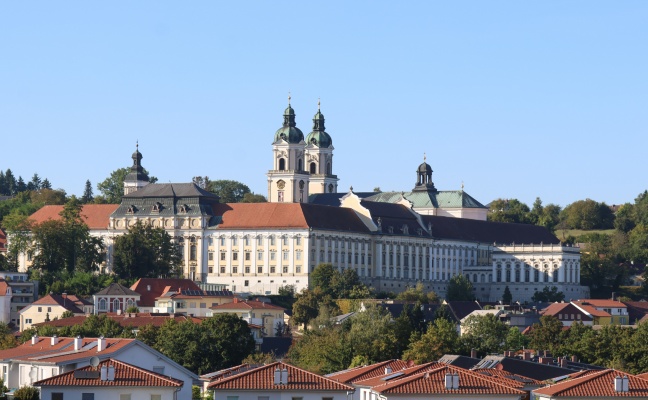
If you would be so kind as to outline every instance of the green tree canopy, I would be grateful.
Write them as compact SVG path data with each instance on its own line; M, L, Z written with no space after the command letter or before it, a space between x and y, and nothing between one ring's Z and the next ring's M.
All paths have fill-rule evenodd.
M488 314L484 315L471 315L463 321L462 326L463 333L460 339L466 352L475 349L479 354L483 355L491 353L498 353L502 351L509 331L508 327L493 314Z
M155 278L176 275L180 269L182 262L180 249L173 241L170 235L162 228L144 224L139 221L130 227L126 233L114 239L113 270L121 278L129 280L136 278L148 277Z
M529 214L530 210L528 206L516 199L498 199L491 202L489 208L489 212L487 217L489 221L515 223L533 223L532 219Z
M429 324L427 331L421 335L412 337L407 349L402 356L403 359L412 360L418 364L435 361L445 354L449 354L456 353L459 346L459 337L455 325L451 322L443 318L436 318L434 322Z
M590 199L576 201L567 206L561 213L561 220L565 221L567 228L588 230L597 229L609 229L613 228L614 216L610 207L603 202L602 204Z
M471 301L474 299L473 288L472 283L462 274L457 274L451 278L448 284L447 288L446 299L449 301Z
M119 204L124 194L124 180L131 170L129 166L112 171L108 177L101 182L97 184L97 188L101 193L101 198L98 202L104 202L112 204ZM157 182L157 178L150 175L148 171L144 169L144 173L149 176L149 183L153 183Z
M251 193L251 192L248 186L240 182L232 180L216 180L214 181L209 181L206 187L207 190L219 196L221 203L234 203L241 202L244 198L245 194Z
M559 302L564 300L565 296L563 292L559 291L556 286L546 286L541 290L535 292L532 297L532 301L537 302Z

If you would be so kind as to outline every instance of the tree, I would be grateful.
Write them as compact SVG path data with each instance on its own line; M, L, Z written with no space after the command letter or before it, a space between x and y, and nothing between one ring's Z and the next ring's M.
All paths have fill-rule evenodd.
M86 180L84 191L81 200L82 203L85 204L91 203L94 199L92 188L92 184L91 184L90 180Z
M144 277L156 278L174 275L180 270L182 263L180 248L174 244L170 235L162 228L144 224L139 221L137 223L129 227L127 232L123 235L116 237L114 241L113 266L114 272L122 278L127 280Z
M548 350L553 351L560 342L560 334L562 330L562 322L554 316L546 315L540 316L540 322L532 325L530 335L530 346L537 350Z
M470 315L462 324L462 331L465 331L460 338L465 350L475 349L480 354L498 353L502 351L506 339L508 334L508 327L493 314L488 314L484 315Z
M565 296L563 292L560 292L556 286L545 286L541 291L537 291L533 294L532 299L533 302L559 302L564 300Z
M515 351L520 350L524 348L528 345L528 341L529 341L527 337L523 335L517 327L510 327L506 336L505 343L505 349Z
M569 228L574 229L592 230L593 229L609 229L613 228L613 224L614 216L610 208L604 203L599 203L591 199L587 199L574 202L566 207L561 213L561 220L564 220Z
M334 269L333 265L329 263L319 263L310 275L310 287L314 289L315 288L319 288L323 294L327 294L333 296L335 295L332 285L333 279L334 281L334 276L338 273L336 269Z
M251 193L251 192L248 186L240 182L232 180L218 180L214 181L209 181L208 185L205 189L219 196L221 203L236 203L242 201L246 193Z
M249 193L245 193L242 200L240 201L243 203L258 203L267 202L267 200L265 196L259 194Z
M100 191L105 202L112 204L119 204L124 194L124 181L126 177L131 171L131 167L125 167L113 171L105 180L97 184L97 189ZM142 171L149 176L149 183L153 183L157 182L157 178L150 175L146 169Z
M455 325L451 322L443 318L437 318L434 322L429 324L426 332L420 336L414 335L411 339L407 349L402 355L402 359L411 360L418 364L435 361L445 354L457 353L459 345L459 337Z
M512 294L508 286L509 285L507 285L502 296L502 300L503 304L511 304L512 300Z
M616 213L614 220L614 227L618 230L627 233L631 231L636 225L635 209L633 205L629 203L627 203L620 206Z
M489 212L487 217L489 221L497 222L520 223L531 223L531 219L529 215L530 210L528 206L516 199L497 199L490 203Z
M33 265L40 270L46 272L57 272L64 268L69 272L76 271L95 271L97 267L103 260L103 251L104 247L102 239L90 235L88 227L81 217L81 204L73 195L60 213L62 219L56 220L48 220L32 227L33 242L31 250L34 254Z
M52 186L50 182L47 178L45 178L42 183L41 188L44 189L52 189Z
M462 274L457 274L451 278L447 287L447 291L446 298L449 301L470 301L474 299L472 283Z
M292 319L295 324L304 324L306 330L310 321L318 316L320 306L326 306L333 310L338 308L332 300L331 296L322 292L320 288L316 288L314 289L305 289L300 293L296 295L296 300L293 305L292 312L293 312Z
M23 386L14 392L14 400L39 400L40 397L38 389L32 386Z
M409 287L404 291L396 295L396 299L411 302L419 302L423 304L435 303L438 302L438 298L437 294L433 291L426 291L422 282L418 282L415 287Z

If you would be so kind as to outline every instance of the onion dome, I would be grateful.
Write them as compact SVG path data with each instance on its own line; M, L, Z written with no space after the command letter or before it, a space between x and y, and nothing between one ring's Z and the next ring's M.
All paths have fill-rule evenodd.
M329 148L332 144L332 140L329 134L325 132L325 120L323 115L319 109L319 100L318 103L318 110L313 119L313 131L309 133L306 139L306 144L313 144L318 147L325 148Z
M143 168L141 164L141 159L143 158L142 154L138 150L138 142L136 145L136 151L132 154L133 164L129 173L125 178L125 181L129 182L138 181L144 181L148 182L149 178L144 172Z
M304 136L301 130L296 127L295 118L295 113L290 104L290 96L288 106L284 112L284 120L283 125L280 129L276 131L274 138L274 143L280 140L284 140L289 143L294 144L299 143L304 140Z

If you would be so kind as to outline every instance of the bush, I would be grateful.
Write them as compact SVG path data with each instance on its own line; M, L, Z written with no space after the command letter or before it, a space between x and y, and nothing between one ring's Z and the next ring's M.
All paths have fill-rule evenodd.
M24 386L14 391L14 400L39 400L39 391L35 387L29 386Z

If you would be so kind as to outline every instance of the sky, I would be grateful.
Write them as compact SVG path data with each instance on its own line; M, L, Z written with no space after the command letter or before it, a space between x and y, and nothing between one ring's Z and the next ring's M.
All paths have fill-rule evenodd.
M517 199L531 206L535 199L564 206L588 198L610 204L630 202L647 188L645 154L648 125L648 2L644 1L323 1L189 1L127 1L4 2L0 7L0 167L28 180L35 172L69 194L81 195L87 179L94 187L118 168L130 166L137 141L143 157L142 165L161 182L189 182L196 175L241 181L257 193L267 195L267 172L272 166L272 144L290 93L298 127L307 135L319 100L335 150L333 172L340 178L338 191L411 190L416 182L416 170L425 154L434 171L433 180L438 190L463 190L484 204L498 198Z

